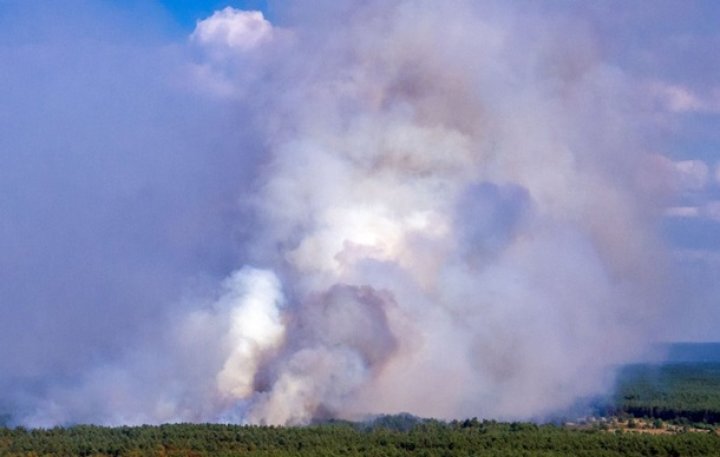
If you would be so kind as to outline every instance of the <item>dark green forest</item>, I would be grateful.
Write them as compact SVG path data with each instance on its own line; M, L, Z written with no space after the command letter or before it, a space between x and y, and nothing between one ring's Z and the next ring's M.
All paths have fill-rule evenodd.
M720 343L674 343L664 345L658 348L664 359L664 363L628 365L622 368L619 373L614 395L602 415L624 415L639 418L644 417L669 421L680 424L720 424Z
M5 429L0 431L0 455L7 456L406 456L603 456L720 456L720 437L714 433L690 432L671 435L656 435L628 432L609 432L598 429L574 430L562 426L468 420L445 423L431 420L418 422L408 430L397 430L380 426L361 426L349 424L332 424L292 428L222 425L197 425L183 424L154 426L107 428L92 426L80 426L45 430Z
M683 362L657 365L632 365L624 368L620 374L613 405L617 414L623 413L636 417L645 417L693 423L703 422L710 423L720 423L720 362Z

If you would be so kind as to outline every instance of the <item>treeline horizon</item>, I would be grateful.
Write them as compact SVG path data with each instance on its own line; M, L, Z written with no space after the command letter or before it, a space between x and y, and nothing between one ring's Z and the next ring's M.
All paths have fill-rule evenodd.
M406 415L386 416L372 426L342 422L296 427L216 424L181 424L128 427L107 427L87 425L46 429L0 428L0 455L9 457L30 456L131 457L160 456L168 457L261 456L393 456L417 455L430 457L484 455L501 457L530 456L583 456L587 457L644 456L697 456L720 455L720 438L715 432L689 432L670 435L655 435L617 431L605 431L599 428L577 430L552 424L541 425L521 422L506 423L487 420L468 419L445 422Z
M0 414L0 457L72 456L91 457L119 457L312 456L466 456L485 455L498 457L547 456L613 457L618 456L699 456L720 455L720 364L715 353L718 348L705 345L697 352L687 352L688 347L682 347L679 353L688 360L676 359L668 363L629 365L621 369L613 395L590 400L565 413L533 422L505 422L489 419L467 418L447 421L420 417L407 413L378 415L356 422L335 419L319 420L304 426L278 426L219 424L172 424L110 427L95 425L78 425L43 428L11 427L11 416ZM586 420L580 426L567 424L583 416Z

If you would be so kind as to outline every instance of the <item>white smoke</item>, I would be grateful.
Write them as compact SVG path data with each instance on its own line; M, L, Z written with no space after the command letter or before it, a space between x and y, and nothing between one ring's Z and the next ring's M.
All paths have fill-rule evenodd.
M283 94L273 94L274 109L262 116L273 126L269 162L256 203L263 228L258 238L258 258L285 272L293 291L292 320L283 352L268 370L248 416L254 422L297 423L322 414L351 418L367 413L406 411L432 417L470 416L524 418L546 414L607 389L613 367L637 355L647 340L654 305L648 293L655 278L655 247L635 168L646 159L629 131L633 115L622 99L629 96L621 72L585 55L593 49L567 51L564 37L532 19L503 15L463 1L452 10L428 2L395 2L346 7L341 27L325 17L303 16L312 30L297 29L297 41L281 54L277 80L285 83ZM380 357L368 358L358 335L385 335ZM336 300L336 288L363 288L373 302ZM383 323L336 334L333 329L367 321Z
M242 11L229 7L216 12L210 17L197 23L196 29L191 36L191 40L209 48L246 51L250 50L269 40L272 34L272 27L260 11Z
M192 39L209 48L213 77L244 97L241 103L257 108L254 123L266 137L266 159L257 171L255 193L240 196L254 216L255 230L248 240L248 265L227 279L221 297L177 318L163 344L149 352L129 350L130 357L88 375L85 384L49 393L58 402L24 419L27 423L208 421L229 419L255 423L297 424L319 417L358 418L370 413L406 412L441 418L476 416L508 419L538 417L572 405L577 399L607 391L614 367L636 357L650 340L661 257L650 227L656 211L639 177L647 159L634 132L633 95L621 71L601 61L586 31L563 32L563 19L470 1L442 2L393 0L362 2L299 2L283 16L286 39L268 45L273 30L260 14L226 9L199 23ZM241 66L231 54L226 67L217 59L233 50L244 55ZM111 400L79 402L79 398L107 398Z
M218 387L220 391L236 397L247 397L253 393L253 377L259 367L260 358L270 351L278 348L284 335L284 328L280 318L278 305L282 303L277 280L272 273L259 271L246 270L236 273L230 280L230 293L222 298L220 306L232 309L228 317L231 323L226 344L231 351L218 375ZM232 307L236 302L240 302L237 307Z

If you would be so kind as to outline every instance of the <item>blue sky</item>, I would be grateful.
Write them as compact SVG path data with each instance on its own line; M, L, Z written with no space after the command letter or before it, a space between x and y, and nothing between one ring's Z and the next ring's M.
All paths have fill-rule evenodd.
M197 20L202 19L208 16L214 11L229 6L236 8L248 10L259 10L267 13L267 0L233 0L229 1L217 0L158 0L186 30L192 30Z

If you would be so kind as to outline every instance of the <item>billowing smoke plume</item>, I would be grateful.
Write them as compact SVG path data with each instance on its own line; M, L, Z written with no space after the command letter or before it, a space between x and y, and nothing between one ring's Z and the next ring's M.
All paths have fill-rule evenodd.
M558 13L510 10L504 3L381 0L297 2L280 11L273 26L260 13L225 9L200 22L188 42L188 86L208 97L229 100L250 113L246 121L262 141L237 145L239 155L255 148L235 197L241 215L243 254L215 298L187 298L154 335L127 344L120 357L87 370L77 382L51 384L25 405L20 422L41 425L74 422L131 423L174 421L231 421L298 425L320 417L360 418L367 414L402 412L435 417L535 418L571 406L577 399L607 391L615 367L641 354L652 330L660 256L652 233L654 184L645 171L650 160L639 141L635 96L621 71L603 61L590 33Z

